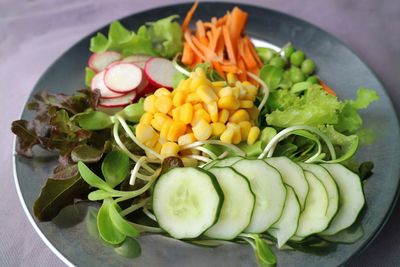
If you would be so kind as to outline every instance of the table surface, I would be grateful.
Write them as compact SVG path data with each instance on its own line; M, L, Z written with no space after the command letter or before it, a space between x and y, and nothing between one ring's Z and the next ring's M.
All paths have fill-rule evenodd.
M0 266L65 266L62 262L50 251L31 226L20 205L14 183L12 167L12 150L13 136L9 130L12 121L18 118L32 88L46 68L67 49L86 35L100 27L118 18L153 7L186 1L157 0L153 1L125 0L114 1L98 0L0 0L0 60L0 124L3 128L0 141L0 162L4 164L0 171L0 193L3 199L0 203L0 221L2 222L0 234ZM338 0L324 1L302 0L291 1L271 0L254 0L246 2L281 11L298 17L317 25L341 39L361 57L377 74L386 88L397 110L400 111L400 91L397 87L400 81L400 2L396 0ZM400 204L399 202L385 227L369 248L349 262L347 266L400 266Z

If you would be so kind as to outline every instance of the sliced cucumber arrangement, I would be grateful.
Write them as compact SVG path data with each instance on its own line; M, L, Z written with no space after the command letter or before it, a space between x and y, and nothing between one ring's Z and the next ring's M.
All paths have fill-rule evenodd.
M296 194L300 204L302 210L304 210L306 200L309 188L308 184L304 175L303 169L298 165L286 157L276 157L274 158L270 158L266 159L266 162L279 171L285 184L286 184L292 187Z
M159 178L154 188L153 195L153 205L154 213L161 228L168 232L171 236L178 239L191 238L197 237L213 225L218 219L223 200L223 193L214 175L197 168L186 167L188 168L175 168L164 174Z
M335 234L344 229L352 225L357 218L359 213L363 207L365 202L361 181L359 177L354 173L349 170L343 166L339 164L321 164L327 170L338 185L339 193L340 205L339 209L337 213L333 219L329 227L321 234L326 235L331 235Z
M216 167L209 170L216 177L224 195L224 200L218 220L214 225L205 232L205 235L211 238L228 240L234 238L242 232L250 223L255 202L255 197L250 188L250 184L246 178L231 168L229 167Z
M193 238L203 235L207 238L225 240L231 240L235 238L241 233L262 233L266 231L277 239L277 246L281 247L289 240L296 242L302 240L308 236L316 234L327 240L337 240L335 233L342 232L354 223L365 202L361 182L358 176L339 164L315 164L295 163L286 157L270 158L266 160L252 160L239 157L230 157L225 159L212 161L201 169L188 167L175 168L160 176L154 187L153 194L153 207L156 218L161 228L173 237L179 239L186 239Z
M279 219L282 213L286 197L286 189L283 183L279 172L262 160L249 160L245 159L239 161L233 165L233 168L243 175L249 180L251 188L256 197L255 205L250 223L245 230L245 232L256 233L261 233L265 231L274 223Z

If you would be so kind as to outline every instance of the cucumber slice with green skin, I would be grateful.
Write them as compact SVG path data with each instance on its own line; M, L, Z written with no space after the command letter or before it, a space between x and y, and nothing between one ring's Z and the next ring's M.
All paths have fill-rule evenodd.
M250 160L244 159L235 163L232 167L241 174L248 179L252 190L256 197L255 204L250 224L246 227L245 232L254 233L260 233L264 232L280 218L285 204L286 194L286 189L282 181L280 173L275 169L262 160Z
M300 205L296 196L293 189L289 186L285 184L287 193L286 198L285 205L281 216L279 220L274 224L272 226L268 231L271 235L277 238L278 247L281 248L296 232L298 225L298 221L300 214L301 210L300 209Z
M175 168L160 176L154 187L153 194L153 205L154 213L161 228L173 237L177 239L196 238L208 229L217 221L223 201L223 193L214 175L199 168L184 167L182 168Z
M309 192L307 197L306 202L305 208L300 215L299 220L298 229L297 227L296 235L300 237L305 237L315 233L318 233L326 229L331 220L326 216L326 212L328 207L328 196L325 188L321 182L311 172L305 171L305 176L309 185Z
M344 229L352 225L357 218L359 214L365 203L364 195L360 178L354 173L349 170L343 166L339 164L322 164L321 166L325 168L330 174L337 184L339 191L339 209L337 213L332 220L331 224L329 226L325 231L320 234L324 235L331 235L335 234Z
M243 158L238 156L233 156L235 157L229 157L222 159L218 160L216 164L213 165L213 167L230 167L236 163L237 162L241 160L243 160Z
M312 164L300 163L300 166L306 171L308 171L314 174L322 183L327 191L329 204L327 210L326 215L330 220L334 217L338 210L339 204L339 193L337 185L335 181L332 177L327 170L320 166L315 164Z
M296 194L300 204L302 211L305 207L305 203L309 189L309 187L302 168L287 157L274 157L265 159L266 162L279 171L285 184L291 186L294 190Z
M255 197L252 191L251 192L249 181L243 176L231 168L229 167L215 167L208 170L216 177L224 195L224 200L218 220L215 224L204 233L208 237L218 239L228 240L233 239L239 235L249 224L252 216L252 212L254 208L255 201Z
M200 167L205 170L209 170L211 168L221 160L215 159L217 160L210 161L212 162L207 163L202 166Z

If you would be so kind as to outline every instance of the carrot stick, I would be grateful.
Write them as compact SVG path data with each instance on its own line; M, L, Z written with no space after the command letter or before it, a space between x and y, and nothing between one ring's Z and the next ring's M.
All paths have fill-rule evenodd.
M210 48L212 51L216 51L218 56L217 46L219 39L220 39L221 31L222 30L221 27L218 27L215 31L214 35L213 35L211 40L210 38Z
M319 80L320 84L325 91L329 94L334 95L332 96L336 96L336 94L334 90L332 89L325 83L320 79Z
M245 42L244 39L240 39L242 40L241 45L242 43L243 47L244 56L242 57L245 63L247 68L250 69L251 69L258 66L258 64L256 60L254 59L253 54L252 54L248 45L248 42Z
M236 65L230 64L223 64L225 65L221 65L222 70L227 73L238 73L240 71L238 67Z
M185 42L181 61L182 61L183 64L187 65L191 65L194 59L194 54L190 46L187 42Z
M182 27L182 32L185 32L192 18L194 13L198 6L198 1L196 1L188 12L182 24L181 29Z
M194 36L191 37L193 43L202 53L205 57L207 59L214 60L218 60L218 58L214 51L210 50L207 46L202 43Z
M238 66L240 70L238 74L239 74L239 78L242 82L243 81L247 80L247 72L246 74L245 64L241 58L240 58L238 62Z
M232 44L231 38L228 30L227 26L223 26L222 31L223 31L223 35L225 43L227 50L228 56L230 60L233 64L236 64L236 59Z
M184 38L185 40L188 44L196 56L200 58L201 60L206 61L206 58L204 56L197 47L193 44L191 36L189 32L187 30L184 35Z
M252 54L253 54L253 56L257 62L259 67L262 67L263 64L256 51L253 44L248 36L246 34L245 38Z
M217 61L211 61L212 64L214 68L221 77L225 79L225 75L219 62Z

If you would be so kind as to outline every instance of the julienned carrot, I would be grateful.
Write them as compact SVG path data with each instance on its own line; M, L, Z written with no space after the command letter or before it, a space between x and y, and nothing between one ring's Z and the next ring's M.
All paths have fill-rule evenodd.
M237 7L220 18L212 17L210 22L197 21L195 30L187 29L198 3L196 2L189 11L182 26L184 33L184 49L181 62L194 68L196 64L204 62L210 62L215 70L222 76L225 77L226 73L231 72L237 74L241 81L248 79L247 72L258 73L262 64L249 37L244 33L248 18L248 14Z
M184 32L185 32L192 18L194 13L198 6L198 1L196 1L191 8L187 14L183 22L181 28L183 33Z
M334 90L332 89L320 79L319 80L320 84L325 91L329 94L336 96L336 94Z

